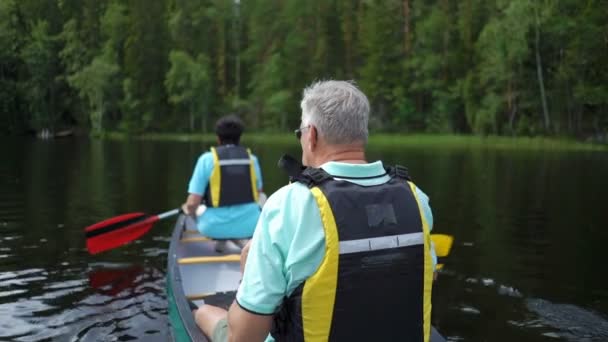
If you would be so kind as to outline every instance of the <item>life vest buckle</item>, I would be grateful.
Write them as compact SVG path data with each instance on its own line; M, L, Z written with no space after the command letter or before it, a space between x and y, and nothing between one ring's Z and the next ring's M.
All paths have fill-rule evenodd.
M407 181L411 181L407 167L400 165L394 165L396 166L389 167L387 171L391 176L397 178L402 179Z
M319 185L326 181L327 180L332 179L332 176L322 169L318 168L310 168L307 170L308 175L310 176L312 181L314 185Z

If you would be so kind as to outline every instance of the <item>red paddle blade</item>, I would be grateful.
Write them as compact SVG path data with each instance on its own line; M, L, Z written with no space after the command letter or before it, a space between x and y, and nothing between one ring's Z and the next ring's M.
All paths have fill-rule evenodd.
M149 217L144 213L139 212L135 213L131 213L125 214L111 218L105 220L89 226L84 229L87 234L95 230L102 229L112 226L122 225L125 226L133 223L140 220Z
M158 221L158 216L151 216L141 213L131 213L108 219L85 228L86 240L87 248L90 254L95 254L121 246L140 237L149 231L154 222Z
M104 269L96 269L89 273L89 280L90 286L96 289L96 290L105 294L113 296L128 288L133 288L136 286L137 278L144 272L144 268L139 265L134 265L132 266L114 269L110 268Z

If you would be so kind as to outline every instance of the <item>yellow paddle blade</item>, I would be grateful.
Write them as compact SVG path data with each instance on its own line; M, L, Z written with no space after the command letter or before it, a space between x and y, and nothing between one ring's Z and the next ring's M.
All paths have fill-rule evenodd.
M449 254L454 240L453 236L444 234L431 234L431 239L434 245L437 257L445 257Z

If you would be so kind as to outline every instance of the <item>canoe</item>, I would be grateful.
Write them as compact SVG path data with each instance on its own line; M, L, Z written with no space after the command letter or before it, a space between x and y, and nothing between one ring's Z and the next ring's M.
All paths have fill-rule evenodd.
M241 278L240 269L240 249L233 242L228 242L223 253L216 252L214 248L215 242L201 235L196 231L189 228L185 216L179 215L171 237L168 256L167 275L167 293L171 336L173 341L209 341L196 324L188 302L190 300L198 305L205 303L223 307L227 309L233 301ZM446 342L433 326L431 340L433 342Z
M60 131L54 132L48 129L42 129L42 130L36 133L36 136L41 139L61 138L64 137L72 136L74 133L73 129L67 129Z

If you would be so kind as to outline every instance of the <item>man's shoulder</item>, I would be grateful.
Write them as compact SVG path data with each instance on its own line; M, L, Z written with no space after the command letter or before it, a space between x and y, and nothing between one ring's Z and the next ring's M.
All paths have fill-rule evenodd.
M276 209L288 206L292 208L300 207L297 204L310 198L312 195L308 188L304 185L298 182L294 182L280 188L268 197L265 207L268 206L274 209Z
M425 202L428 202L429 200L429 196L411 179L407 181L407 184L413 187L413 192L414 190L417 197Z

